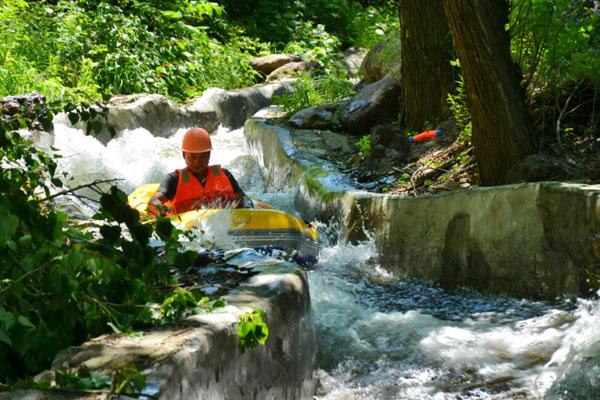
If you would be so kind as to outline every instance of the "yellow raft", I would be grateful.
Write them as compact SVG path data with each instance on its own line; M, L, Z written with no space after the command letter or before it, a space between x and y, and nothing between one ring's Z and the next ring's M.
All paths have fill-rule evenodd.
M315 227L285 212L273 208L267 204L259 201L254 201L256 208L245 208L235 209L227 208L194 210L168 217L181 228L188 230L207 223L228 224L226 228L227 240L237 247L247 247L271 254L275 253L284 255L304 265L311 265L316 263L319 251L319 237ZM131 207L136 209L143 215L147 214L146 210L147 204L159 187L158 183L152 183L141 186L128 196L128 202Z

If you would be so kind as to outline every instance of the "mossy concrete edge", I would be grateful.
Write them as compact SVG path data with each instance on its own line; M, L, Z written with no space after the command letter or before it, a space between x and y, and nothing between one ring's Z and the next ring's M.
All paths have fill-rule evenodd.
M129 363L137 366L146 376L145 393L162 400L183 399L189 400L224 399L289 399L310 398L314 392L313 372L316 360L316 339L310 308L310 297L306 273L293 264L281 261L257 266L264 270L224 298L228 305L212 313L190 316L177 325L148 330L140 338L123 335L105 335L59 353L53 364L54 370L73 370L83 367L96 372L110 374L118 364ZM259 307L265 311L270 334L266 344L253 350L240 349L237 327L239 315ZM99 394L58 392L22 391L0 394L0 399L22 399L41 398L64 399L97 399Z
M245 127L247 138L267 176L276 188L298 187L297 203L305 219L335 220L341 222L344 237L349 241L374 240L381 265L396 275L436 282L447 288L466 286L488 293L540 299L549 299L563 295L589 296L600 288L600 186L554 182L529 183L491 187L484 187L414 198L364 192L352 189L351 185L328 185L340 175L327 161L307 159L291 145L294 130L269 119L254 118L247 121Z

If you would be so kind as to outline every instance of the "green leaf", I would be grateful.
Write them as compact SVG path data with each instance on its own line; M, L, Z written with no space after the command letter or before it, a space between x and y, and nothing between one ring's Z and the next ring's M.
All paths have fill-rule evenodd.
M27 254L26 256L22 258L19 262L19 264L24 271L29 271L33 269L36 264L34 256L31 254Z
M96 134L100 134L102 132L103 124L98 121L90 121L88 125L88 130L92 131Z
M171 11L162 11L161 13L165 16L170 19L177 20L181 19L183 16L181 12Z
M13 345L12 341L11 340L3 330L0 330L0 341L1 341L7 344L12 347Z
M29 320L29 319L22 315L18 317L18 321L21 325L26 327L35 329L36 328Z
M213 305L213 308L221 308L226 306L226 302L222 299L220 298L216 300Z
M57 178L52 178L51 180L52 184L56 186L57 187L63 187L63 183L61 179Z
M21 236L18 241L19 245L23 247L28 245L30 244L32 240L32 236L30 234L26 234L26 235Z
M6 243L7 247L14 252L18 251L17 250L17 246L16 243L12 240L8 240Z
M122 334L123 333L121 329L119 329L119 327L113 323L112 322L108 322L107 325L112 329L114 333L118 334Z
M9 330L15 325L16 321L15 315L11 312L2 307L0 307L0 321L4 326L6 330Z
M170 219L166 218L163 218L159 217L156 223L156 229L155 227L156 232L162 240L166 240L171 237L170 236L174 228L173 224L171 223Z
M72 267L73 268L77 269L81 266L85 259L84 255L77 251L72 251L72 252L68 254L67 259L68 265Z
M109 243L114 244L119 238L121 234L121 230L120 226L116 225L104 225L100 227L100 232L104 239L108 241Z
M259 344L264 345L269 335L269 330L267 325L264 321L265 312L261 309L256 309L253 311L240 316L240 322L238 326L238 335L242 349L248 349L246 348L255 349Z
M97 273L99 268L97 259L92 258L87 260L86 266L88 270L89 271L94 275Z
M8 216L4 216L0 217L0 238L5 237L12 237L15 233L18 226L19 220L15 215L9 214Z
M68 115L69 120L73 126L74 125L79 121L79 114L75 112L69 112Z

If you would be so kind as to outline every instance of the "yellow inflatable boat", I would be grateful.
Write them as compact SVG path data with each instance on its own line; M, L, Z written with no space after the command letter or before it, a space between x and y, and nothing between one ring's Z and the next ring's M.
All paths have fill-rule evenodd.
M194 210L175 215L169 217L179 228L189 230L197 227L214 232L224 232L228 243L238 248L246 247L270 254L277 253L294 260L304 265L311 265L316 263L319 251L319 237L315 227L285 212L276 209L263 202L255 201L255 208L245 208L235 209L227 208ZM160 184L152 183L141 186L128 196L128 204L137 210L143 215L147 214L146 210L147 204L158 188Z

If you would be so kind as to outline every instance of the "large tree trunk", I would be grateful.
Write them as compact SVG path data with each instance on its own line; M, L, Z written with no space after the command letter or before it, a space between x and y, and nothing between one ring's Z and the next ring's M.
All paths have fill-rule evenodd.
M443 8L442 0L399 0L399 13L401 28L401 57L402 93L403 99L400 114L400 124L409 129L433 128L433 124L448 118L447 94L452 84L451 67L449 62L451 48L450 34Z
M479 166L481 185L495 185L509 183L516 178L510 174L510 169L516 167L522 159L535 152L532 123L526 109L524 92L520 84L521 78L510 54L510 39L505 27L508 16L508 3L504 0L443 0L445 12L449 23L460 62L472 117L473 129L472 141Z

